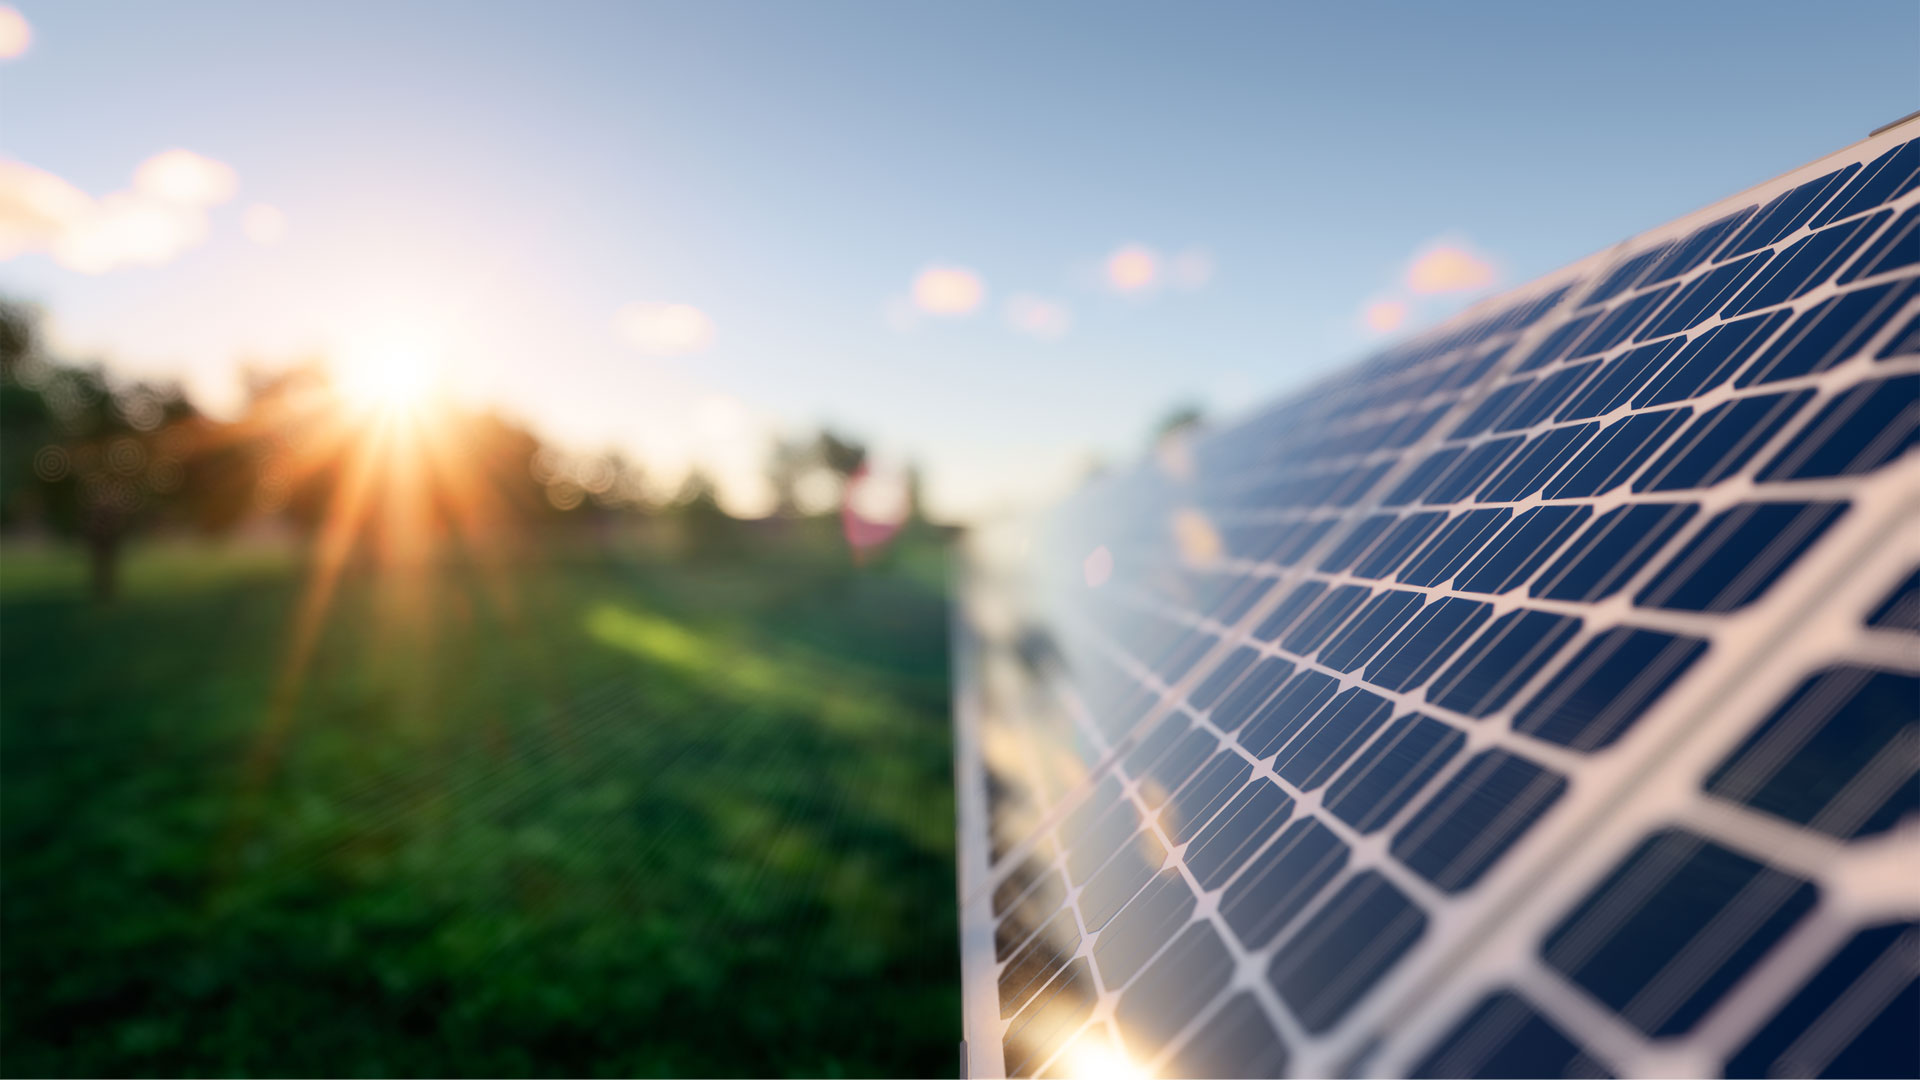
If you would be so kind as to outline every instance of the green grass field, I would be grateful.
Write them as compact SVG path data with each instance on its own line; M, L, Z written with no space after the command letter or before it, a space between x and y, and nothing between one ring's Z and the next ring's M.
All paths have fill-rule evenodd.
M5 904L0 910L0 1065L8 1075L245 1074L952 1075L959 1031L945 615L939 551L927 547L858 571L841 556L690 565L591 558L516 567L497 581L467 570L437 574L409 607L364 571L346 577L295 694L276 712L274 691L288 651L305 569L288 554L135 549L114 606L86 602L78 557L0 549L0 825Z

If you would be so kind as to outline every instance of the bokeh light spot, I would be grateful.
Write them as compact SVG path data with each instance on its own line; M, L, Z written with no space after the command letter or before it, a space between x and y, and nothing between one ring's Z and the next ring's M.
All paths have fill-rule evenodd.
M1377 299L1368 303L1363 312L1363 318L1367 328L1376 333L1389 333L1401 327L1406 320L1408 313L1407 305L1402 301L1391 299Z
M0 5L0 60L12 60L24 55L30 47L32 39L32 29L25 17L13 5Z
M1223 551L1223 544L1216 529L1208 518L1196 509L1184 508L1175 512L1172 524L1175 542L1181 558L1189 567L1206 568L1218 561Z
M1105 264L1105 274L1109 283L1114 289L1123 293L1135 293L1151 288L1158 277L1158 258L1152 250L1141 245L1133 244L1121 247L1109 256Z
M1417 255L1409 266L1406 275L1406 286L1417 294L1432 294L1475 290L1491 285L1495 279L1495 269L1489 260L1461 244L1443 243L1431 247Z
M955 316L968 314L977 309L985 297L985 286L980 277L969 269L949 266L931 266L922 270L915 278L912 291L914 304L920 310L932 315Z

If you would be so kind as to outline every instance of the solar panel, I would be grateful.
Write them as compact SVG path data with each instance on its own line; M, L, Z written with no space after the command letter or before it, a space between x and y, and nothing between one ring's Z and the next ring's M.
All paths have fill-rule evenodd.
M955 648L966 1065L970 1075L1920 1075L1920 544L1920 121L1912 121L1494 299L1234 425L1168 444L1138 467L1102 478L1042 517L980 529L970 538Z

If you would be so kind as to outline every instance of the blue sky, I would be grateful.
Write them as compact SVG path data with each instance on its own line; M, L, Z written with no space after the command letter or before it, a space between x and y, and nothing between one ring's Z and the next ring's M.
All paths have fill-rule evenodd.
M1228 416L1357 356L1381 339L1362 317L1370 301L1406 294L1408 260L1440 243L1478 254L1512 285L1848 143L1920 105L1920 8L1897 3L1133 5L647 4L101 4L18 4L34 35L25 55L0 65L0 153L97 198L128 187L139 163L174 147L231 167L234 192L205 211L206 230L157 263L81 273L32 248L0 265L0 292L45 304L63 344L133 374L178 376L213 404L235 397L237 364L345 347L372 327L431 326L463 393L498 404L576 448L621 445L670 472L697 458L744 485L765 431L831 421L924 466L934 507L964 517L1060 491L1090 459L1132 456L1159 415L1186 399ZM688 304L711 321L711 343L685 355L655 355L623 338L617 315L628 304ZM1163 283L1181 253L1212 266L1204 285L1119 292L1103 276L1104 260L1130 243L1154 251ZM970 270L985 296L966 316L907 315L917 273L938 266ZM1008 325L1005 303L1022 293L1071 318L1063 335L1042 340ZM1416 298L1403 329L1416 328L1480 294L1470 290ZM279 210L286 234L272 245L248 240L244 214L257 203Z

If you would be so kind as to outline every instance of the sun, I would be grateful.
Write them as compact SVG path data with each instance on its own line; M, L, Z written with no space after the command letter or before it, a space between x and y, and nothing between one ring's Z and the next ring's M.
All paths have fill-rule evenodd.
M340 352L336 373L337 388L345 402L361 412L408 412L418 410L441 386L445 353L445 335L425 324L390 324L370 329L349 339Z

